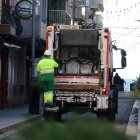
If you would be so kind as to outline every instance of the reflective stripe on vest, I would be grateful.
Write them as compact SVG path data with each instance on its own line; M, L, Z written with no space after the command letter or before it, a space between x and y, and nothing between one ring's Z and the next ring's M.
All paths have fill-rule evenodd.
M51 73L55 72L54 71L54 68L43 68L40 70L40 74Z

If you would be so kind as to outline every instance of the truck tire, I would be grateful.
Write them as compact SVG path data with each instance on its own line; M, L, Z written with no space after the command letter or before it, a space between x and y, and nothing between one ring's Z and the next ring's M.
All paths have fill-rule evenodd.
M98 112L97 114L97 118L101 119L105 119L109 121L114 121L115 119L115 112L111 110L106 110L108 111Z
M61 121L61 112L59 111L55 112L51 111L53 112L49 111L44 111L43 116L45 120L50 120L57 121Z
M106 119L106 112L104 111L102 112L98 112L96 113L97 117L97 118L102 119Z
M118 111L118 92L119 92L117 88L112 89L114 90L113 95L114 93L113 100L114 106L114 110L117 115Z
M108 110L106 115L108 120L110 121L114 121L115 119L115 114L114 110Z
M117 115L118 111L118 93L119 91L117 86L116 85L112 85L112 87L111 87L113 91L113 93L109 95L109 104L108 102L109 106L109 110L114 110L114 111Z

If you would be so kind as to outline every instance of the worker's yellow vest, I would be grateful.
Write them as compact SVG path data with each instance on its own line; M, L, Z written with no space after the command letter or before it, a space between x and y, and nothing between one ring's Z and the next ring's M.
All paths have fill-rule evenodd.
M39 74L43 74L52 73L54 72L54 68L59 66L58 65L53 59L46 58L42 58L44 59L40 60L37 66L37 71L41 73Z

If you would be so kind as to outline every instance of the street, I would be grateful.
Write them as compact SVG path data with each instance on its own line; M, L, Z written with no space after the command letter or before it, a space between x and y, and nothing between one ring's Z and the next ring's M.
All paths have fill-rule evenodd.
M114 0L45 0L1 0L0 3L0 91L0 140L45 140L103 140L140 140L140 69L137 62L140 57L140 19L138 15L140 14L140 0Z
M119 93L118 108L119 108L118 111L118 115L117 113L115 123L118 128L124 133L126 132L126 129L130 113L135 100L134 99L133 95L130 91L130 93Z
M115 125L119 130L125 134L126 129L129 118L130 113L134 102L134 98L132 94L133 93L119 93L119 101L118 108L119 106L118 114L116 116ZM0 135L0 139L3 140L18 140L20 139L18 135L17 134L17 130L12 130L10 131ZM63 119L68 119L68 117L69 117L74 113L67 113L69 114L65 114L61 117L63 117ZM83 115L86 115L84 116L89 115L93 117L95 117L97 116L89 113L87 113Z

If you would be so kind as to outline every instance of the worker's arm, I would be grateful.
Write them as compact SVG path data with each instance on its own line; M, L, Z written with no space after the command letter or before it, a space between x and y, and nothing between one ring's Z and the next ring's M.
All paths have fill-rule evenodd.
M54 67L57 68L58 67L58 63L54 60Z

